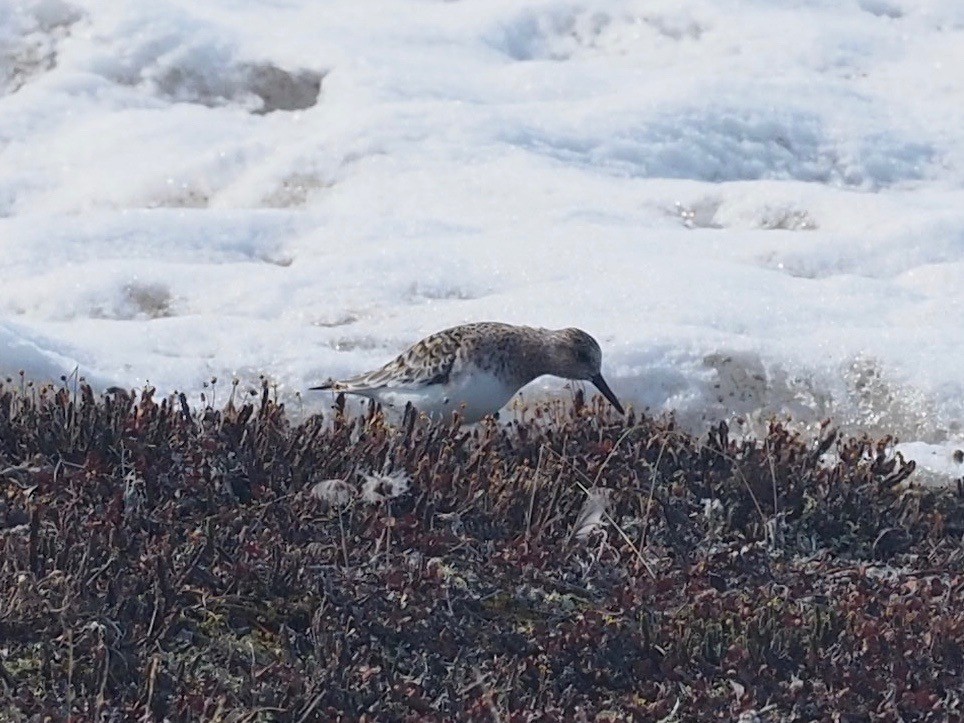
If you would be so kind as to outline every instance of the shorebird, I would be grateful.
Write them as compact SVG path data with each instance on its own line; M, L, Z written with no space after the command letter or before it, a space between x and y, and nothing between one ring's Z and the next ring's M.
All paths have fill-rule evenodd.
M464 423L473 423L503 407L520 388L536 378L547 374L570 379L590 381L621 414L625 412L601 374L601 350L594 338L580 329L572 328L554 330L494 322L479 322L453 327L433 334L419 341L381 368L340 381L331 380L310 389L342 392L363 396L389 407L404 408L409 401L416 410L438 419L458 410Z

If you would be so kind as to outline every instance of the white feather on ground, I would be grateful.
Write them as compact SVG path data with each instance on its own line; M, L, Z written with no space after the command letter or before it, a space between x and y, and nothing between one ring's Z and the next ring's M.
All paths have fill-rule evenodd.
M376 503L383 502L401 496L409 490L411 480L404 471L398 471L389 475L373 473L363 475L364 479L361 497L365 502Z
M604 487L597 487L588 491L586 500L581 508L574 527L573 537L578 540L583 541L595 530L602 529L608 516L612 490Z
M328 479L319 482L313 485L310 490L310 496L327 504L334 507L340 507L348 505L355 496L356 490L344 480L340 479Z

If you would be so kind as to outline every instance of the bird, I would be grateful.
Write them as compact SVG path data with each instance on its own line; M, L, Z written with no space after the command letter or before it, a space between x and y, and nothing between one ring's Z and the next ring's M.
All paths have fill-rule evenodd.
M444 329L417 342L381 368L339 381L331 379L311 390L328 390L363 396L389 407L405 407L409 402L419 412L434 418L445 418L457 410L463 423L474 423L489 415L495 415L522 387L538 377L546 374L569 379L590 381L621 415L626 413L601 374L601 349L596 340L582 329L568 328L556 330L496 322L475 322Z

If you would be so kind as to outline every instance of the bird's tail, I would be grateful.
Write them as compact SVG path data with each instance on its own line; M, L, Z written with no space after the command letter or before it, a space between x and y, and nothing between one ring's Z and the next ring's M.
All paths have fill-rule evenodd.
M317 386L308 388L311 390L337 390L339 383L332 379L330 379Z

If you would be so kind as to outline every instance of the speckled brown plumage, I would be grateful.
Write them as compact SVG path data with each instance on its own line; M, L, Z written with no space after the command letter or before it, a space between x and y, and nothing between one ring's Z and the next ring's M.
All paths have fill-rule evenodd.
M621 412L621 407L599 373L601 352L595 340L583 331L572 328L554 330L494 322L478 322L449 328L424 338L379 369L340 381L332 380L313 388L358 394L395 406L403 402L412 402L416 407L429 412L443 412L461 407L466 417L480 417L496 411L520 388L537 377L546 374L592 381Z

